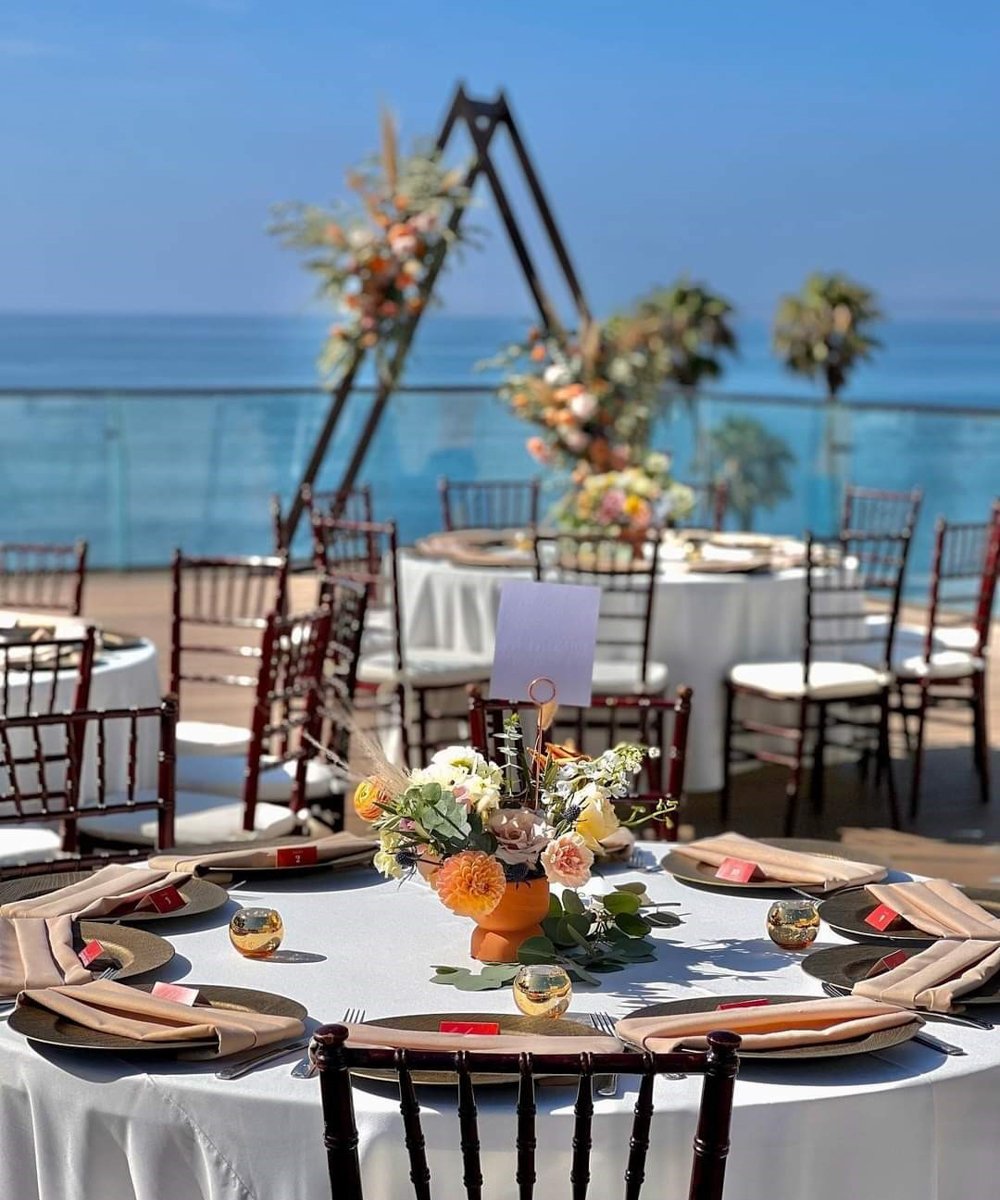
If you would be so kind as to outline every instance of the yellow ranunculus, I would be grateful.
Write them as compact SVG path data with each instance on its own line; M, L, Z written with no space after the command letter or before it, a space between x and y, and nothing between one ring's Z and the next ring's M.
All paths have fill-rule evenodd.
M623 508L626 514L630 516L636 515L640 510L643 502L637 495L631 495L626 498Z
M582 811L575 824L576 830L592 850L596 849L601 841L609 836L619 828L620 823L615 812L613 801L605 792L590 784L581 791L577 801L582 805Z
M387 878L399 878L402 874L402 870L396 858L395 854L383 849L376 853L373 860L373 864L377 870Z

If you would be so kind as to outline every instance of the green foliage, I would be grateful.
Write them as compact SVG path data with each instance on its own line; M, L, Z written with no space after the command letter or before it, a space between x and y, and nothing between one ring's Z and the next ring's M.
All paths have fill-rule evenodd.
M646 937L654 927L669 928L681 923L678 915L661 911L650 902L641 883L627 883L602 896L585 898L567 888L561 896L551 895L548 916L542 921L543 935L525 940L519 951L519 964L489 965L476 974L463 967L436 966L433 982L471 991L488 990L503 987L512 982L520 964L560 964L576 982L599 985L598 975L622 970L631 963L653 960L656 945Z
M737 353L737 337L730 323L733 312L731 303L702 284L693 282L683 276L669 287L657 289L639 301L636 311L638 320L653 322L664 349L664 372L667 383L689 390L697 389L705 379L717 379L723 372L722 352Z
M730 415L717 427L708 433L708 473L711 478L723 478L728 484L728 505L738 514L741 529L752 529L756 509L770 509L792 494L787 470L795 462L795 457L787 443L754 418Z
M869 327L881 318L875 293L840 273L815 273L809 276L799 294L782 296L776 313L773 331L773 348L788 369L807 378L822 377L829 399L835 398L845 385L851 372L858 362L868 359L881 343L870 335Z

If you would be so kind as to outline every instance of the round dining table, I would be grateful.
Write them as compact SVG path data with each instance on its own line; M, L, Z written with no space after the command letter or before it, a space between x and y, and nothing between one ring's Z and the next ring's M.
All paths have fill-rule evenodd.
M800 660L802 655L805 573L801 567L750 573L704 573L680 561L663 562L655 585L649 657L668 666L668 690L672 695L682 683L695 690L688 736L685 787L689 792L714 791L721 787L724 714L723 681L729 669L739 662ZM481 657L492 653L501 588L508 579L533 578L533 569L527 565L498 567L472 566L409 552L400 555L399 570L403 635L406 648L444 647Z
M220 1064L67 1050L29 1043L0 1022L0 1196L26 1200L316 1200L329 1195L318 1081L290 1074L301 1052L228 1082L215 1077ZM725 1200L795 1197L822 1200L862 1197L951 1200L987 1195L1000 1170L995 1101L1000 1082L1000 1031L932 1024L929 1028L967 1052L952 1058L912 1041L863 1056L775 1061L743 1060L736 1086ZM177 955L158 977L191 984L240 986L280 993L308 1006L311 1029L360 1006L368 1019L415 1014L508 1013L515 1011L510 989L464 992L432 982L434 964L476 967L467 955L471 923L449 913L423 881L388 882L368 868L237 882L228 905L204 916L160 921L154 929L171 940ZM636 1007L678 998L822 994L819 982L802 971L802 956L777 948L764 933L769 898L687 886L654 867L667 847L642 842L643 867L609 867L586 886L595 893L641 879L653 900L675 906L681 925L653 930L656 958L604 977L599 989L577 985L568 1016L583 1020L600 1011L617 1018ZM397 1096L389 1085L358 1080L354 1097L366 1194L378 1200L407 1200L412 1196ZM652 1198L685 1194L701 1079L657 1079L646 1193ZM620 1196L635 1094L633 1081L622 1076L617 1095L595 1099L592 1196ZM499 1200L516 1197L512 1088L480 1087L477 1093L486 1195ZM573 1130L573 1088L539 1087L538 1196L566 1196ZM448 1087L424 1087L420 1093L434 1196L463 1196L456 1098ZM227 922L239 904L276 906L286 922L286 942L269 961L241 959L228 943ZM842 941L824 925L817 948Z

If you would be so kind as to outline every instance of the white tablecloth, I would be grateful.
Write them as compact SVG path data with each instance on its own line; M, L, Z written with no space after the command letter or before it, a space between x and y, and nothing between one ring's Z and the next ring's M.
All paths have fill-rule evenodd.
M724 710L722 683L728 670L738 662L798 659L802 658L804 572L798 568L770 574L712 575L684 571L680 565L666 564L656 585L651 634L650 659L668 664L670 693L683 683L695 689L689 734L685 786L688 791L713 791L721 787ZM400 560L401 603L406 647L444 646L476 654L492 653L500 589L506 579L531 577L529 570L462 567L405 553Z
M328 1194L317 1081L291 1078L292 1059L265 1067L235 1082L217 1081L213 1064L146 1063L31 1046L0 1023L0 1196L18 1200L318 1200ZM995 1100L1000 1083L1000 1033L933 1024L934 1031L967 1049L968 1057L948 1058L912 1043L866 1057L766 1064L745 1062L738 1080L726 1200L778 1197L961 1200L990 1195L1000 1169ZM319 1021L339 1020L350 1005L364 1005L370 1018L416 1012L514 1011L510 990L464 993L430 983L431 964L475 965L466 957L471 924L450 914L422 882L395 885L367 873L311 875L267 887L244 885L241 903L273 903L284 915L288 937L277 962L243 961L229 946L225 920L235 908L155 927L170 936L179 953L162 977L266 989L294 997ZM795 956L776 949L763 933L768 901L687 888L666 876L619 869L593 884L600 891L627 879L644 878L654 899L680 901L683 926L653 933L660 947L656 960L608 977L600 990L577 988L570 1015L602 1010L618 1017L630 1006L686 996L790 993L820 994L820 985L803 972ZM355 1097L367 1191L376 1200L408 1200L411 1196L396 1099L388 1088L360 1086ZM649 1186L651 1195L684 1195L700 1081L657 1081ZM539 1196L565 1196L572 1125L572 1089L539 1089ZM448 1200L461 1194L457 1119L450 1091L424 1088L421 1098L435 1195ZM624 1085L619 1096L596 1102L593 1196L619 1196L634 1095ZM478 1092L487 1194L496 1200L515 1197L512 1110L487 1088ZM840 941L824 927L818 946Z

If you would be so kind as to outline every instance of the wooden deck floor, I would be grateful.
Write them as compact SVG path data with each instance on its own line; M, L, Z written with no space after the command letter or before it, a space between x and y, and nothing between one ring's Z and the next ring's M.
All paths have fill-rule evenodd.
M991 672L990 734L993 802L986 807L980 803L972 767L971 732L964 717L943 713L929 721L922 808L912 830L926 835L957 840L1000 842L1000 672ZM144 635L160 647L160 672L166 690L169 641L169 580L166 571L118 574L93 573L88 580L85 613L111 628ZM849 764L829 770L824 814L813 814L804 802L800 833L804 836L833 836L842 826L884 826L889 822L883 805L871 803L860 786L856 769ZM743 832L763 836L780 834L782 825L784 772L765 768L739 777L733 803L732 823ZM235 696L233 689L219 689L215 695L192 695L185 699L185 714L192 719L244 721L249 697ZM718 801L713 793L689 797L682 819L700 835L718 830ZM897 780L901 795L906 796L909 782L909 765L902 742L894 748ZM311 580L293 579L293 604L309 608L312 597ZM994 629L994 659L1000 654L1000 629Z

